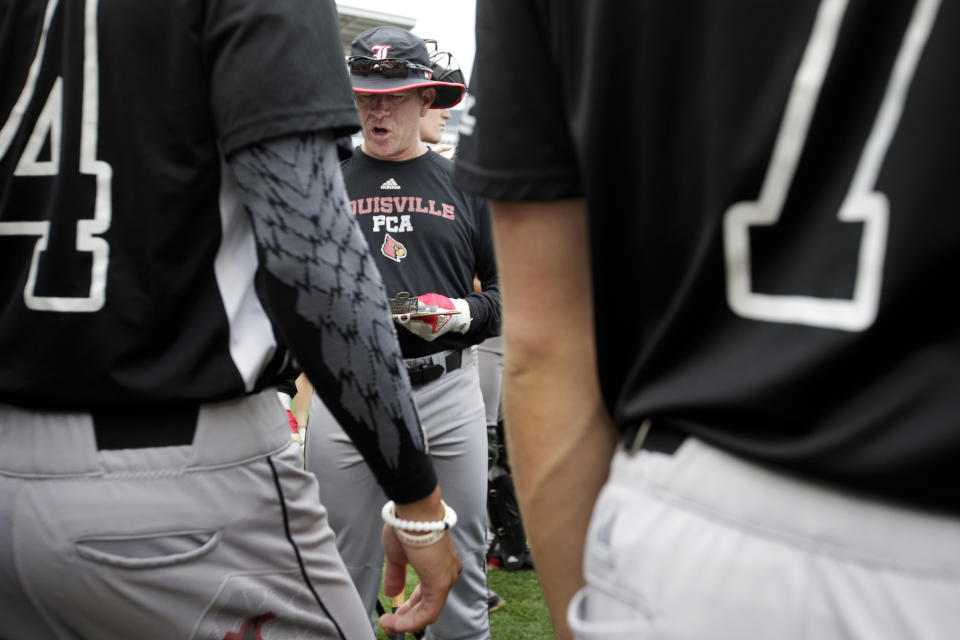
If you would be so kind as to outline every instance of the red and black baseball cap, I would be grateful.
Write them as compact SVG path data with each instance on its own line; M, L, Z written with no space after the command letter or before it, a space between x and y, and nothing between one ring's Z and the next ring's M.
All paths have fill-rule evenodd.
M351 43L351 56L347 58L353 90L359 93L390 93L420 87L436 87L437 95L430 108L436 109L449 108L460 102L466 90L465 84L448 80L442 81L434 78L431 60L423 40L409 31L398 27L382 26L364 31L357 35Z

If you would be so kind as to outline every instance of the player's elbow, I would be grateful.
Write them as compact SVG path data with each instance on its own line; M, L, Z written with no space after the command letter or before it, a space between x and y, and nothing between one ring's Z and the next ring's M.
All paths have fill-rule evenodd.
M529 376L546 376L559 375L565 368L581 364L582 345L577 344L577 340L537 323L512 320L507 316L502 327L505 343L505 368L504 375L516 380Z

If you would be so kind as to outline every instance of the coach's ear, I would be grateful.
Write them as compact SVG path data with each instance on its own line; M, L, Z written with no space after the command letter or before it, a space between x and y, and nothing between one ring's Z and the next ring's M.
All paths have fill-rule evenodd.
M426 116L430 109L430 105L436 100L437 91L435 87L425 87L420 94L421 104L420 117Z

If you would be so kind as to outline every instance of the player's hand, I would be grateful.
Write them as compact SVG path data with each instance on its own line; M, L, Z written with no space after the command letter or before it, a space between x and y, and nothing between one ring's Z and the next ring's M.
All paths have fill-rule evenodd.
M428 313L432 310L436 310L438 314L404 319L396 321L411 332L425 340L432 341L438 337L450 332L466 333L469 328L472 319L469 306L466 300L457 298L453 299L434 293L428 293L416 297L419 301L418 313ZM459 312L454 314L444 314L444 310Z
M401 543L391 526L383 525L382 542L386 558L386 566L384 578L384 594L391 598L402 592L406 582L406 565L410 564L414 568L420 582L407 601L393 613L387 613L380 617L379 623L388 635L420 630L437 619L446 599L462 568L462 564L451 539L449 532L437 543L424 547L407 546ZM437 506L434 514L421 518L409 513L397 513L406 519L440 519L439 494L438 488L433 495L423 500L432 503L435 497Z

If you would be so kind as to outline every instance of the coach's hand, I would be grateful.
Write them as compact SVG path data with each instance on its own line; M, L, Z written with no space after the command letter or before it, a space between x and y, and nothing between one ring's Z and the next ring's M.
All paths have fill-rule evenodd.
M430 341L449 332L467 333L472 319L469 305L466 300L457 298L453 299L436 293L428 293L417 296L419 303L418 313L428 313L431 309L436 310L438 314L397 320L399 324L411 332L425 340ZM456 311L457 313L447 314L442 311Z
M414 569L420 582L406 602L393 613L385 613L378 621L388 635L420 630L436 620L462 568L462 564L448 532L438 542L426 547L407 546L400 542L391 526L383 525L382 542L386 557L386 566L383 591L389 597L393 597L404 591L406 580L406 565L410 564ZM438 487L431 495L418 502L397 506L397 517L409 520L442 520L442 509L440 505L440 491Z

